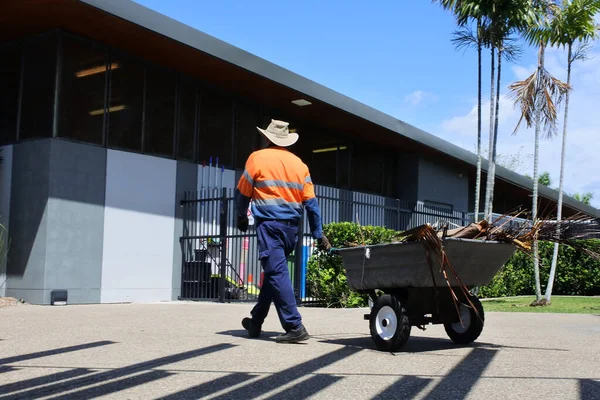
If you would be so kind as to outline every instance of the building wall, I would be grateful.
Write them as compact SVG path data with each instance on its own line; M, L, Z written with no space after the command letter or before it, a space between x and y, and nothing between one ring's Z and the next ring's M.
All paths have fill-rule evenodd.
M100 276L102 261L102 240L106 150L98 147L53 140L43 140L23 143L14 146L10 218L11 232L11 243L6 294L35 303L50 303L50 292L55 289L66 289L69 293L69 303L97 303L100 299Z
M7 275L6 274L7 261L6 257L7 247L9 243L10 201L11 195L13 148L12 146L5 146L1 148L0 156L3 157L3 162L0 166L0 223L5 229L0 228L0 297L5 296Z
M450 166L445 165L428 159L420 158L419 163L418 186L418 201L427 202L432 202L451 205L455 211L464 211L468 210L468 200L469 182L467 173Z
M47 223L45 285L45 300L49 301L50 291L54 289L67 289L70 303L100 303L101 276L103 251L104 206L107 150L96 146L88 146L60 140L51 140L49 199L47 209Z
M6 295L18 298L24 298L27 302L38 303L45 303L45 279L48 218L47 211L50 181L51 140L40 140L16 144L13 148L13 159L11 193L10 226L11 244L7 266L7 273L8 277Z
M113 302L133 302L166 301L172 298L174 248L173 243L173 234L175 227L175 194L177 182L177 161L113 150L108 150L106 173L106 188L104 237L101 299L102 303Z

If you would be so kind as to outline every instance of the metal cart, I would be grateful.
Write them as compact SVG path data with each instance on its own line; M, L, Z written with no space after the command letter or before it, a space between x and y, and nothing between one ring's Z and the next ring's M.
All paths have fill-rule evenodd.
M484 311L480 301L470 291L473 287L487 285L516 250L516 246L509 243L468 239L446 238L443 243L445 253L452 267L469 291L465 296L458 283L448 276L459 303L458 310L441 269L440 253L431 255L431 269L425 248L421 242L408 242L334 249L333 252L341 257L349 287L356 292L370 294L371 313L364 316L369 322L372 339L379 350L397 351L407 342L412 325L424 330L426 324L443 324L450 339L459 344L467 344L476 340L482 331L484 323ZM476 312L469 304L474 304Z

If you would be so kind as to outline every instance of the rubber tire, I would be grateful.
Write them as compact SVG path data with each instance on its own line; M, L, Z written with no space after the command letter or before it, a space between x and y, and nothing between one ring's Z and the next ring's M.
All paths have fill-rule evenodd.
M387 294L378 297L373 305L370 316L370 332L377 349L384 351L393 352L400 350L405 344L409 338L411 329L410 321L402 309L401 304L394 296ZM391 338L387 340L381 337L377 332L376 322L378 312L385 306L390 307L395 313L397 321L397 326L395 332Z
M459 332L455 331L451 324L444 324L445 331L453 342L457 344L466 345L475 341L480 335L483 329L485 317L483 307L480 301L477 297L472 295L470 299L477 309L479 313L479 318L473 309L469 305L470 317L470 324L465 332Z

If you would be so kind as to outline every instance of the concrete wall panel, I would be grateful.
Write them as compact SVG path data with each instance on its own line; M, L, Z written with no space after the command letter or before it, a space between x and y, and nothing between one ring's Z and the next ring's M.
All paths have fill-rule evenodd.
M48 217L45 288L48 292L54 289L64 289L68 290L70 304L79 303L99 303L102 265L104 216L104 205L106 174L106 149L99 147L58 140L54 140L51 145L52 153L50 175L50 194L48 202Z
M119 151L109 150L107 160L104 238L101 302L131 302L168 301L172 298L173 265L173 235L175 227L174 220L177 162L170 160Z
M46 297L45 288L45 273L47 230L47 204L50 182L49 177L51 153L51 140L37 140L13 145L13 154L10 221L11 232L11 244L7 266L7 273L8 277L6 295L23 299L36 304L43 303Z

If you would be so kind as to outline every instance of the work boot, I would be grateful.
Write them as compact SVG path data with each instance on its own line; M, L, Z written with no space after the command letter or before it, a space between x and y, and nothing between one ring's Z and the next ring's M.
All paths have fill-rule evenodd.
M309 339L309 335L307 331L302 324L299 328L290 330L286 333L280 335L276 337L276 342L281 343L295 343L307 340Z
M242 326L248 331L249 337L254 338L259 337L261 332L261 325L257 324L253 319L247 317L242 320Z

